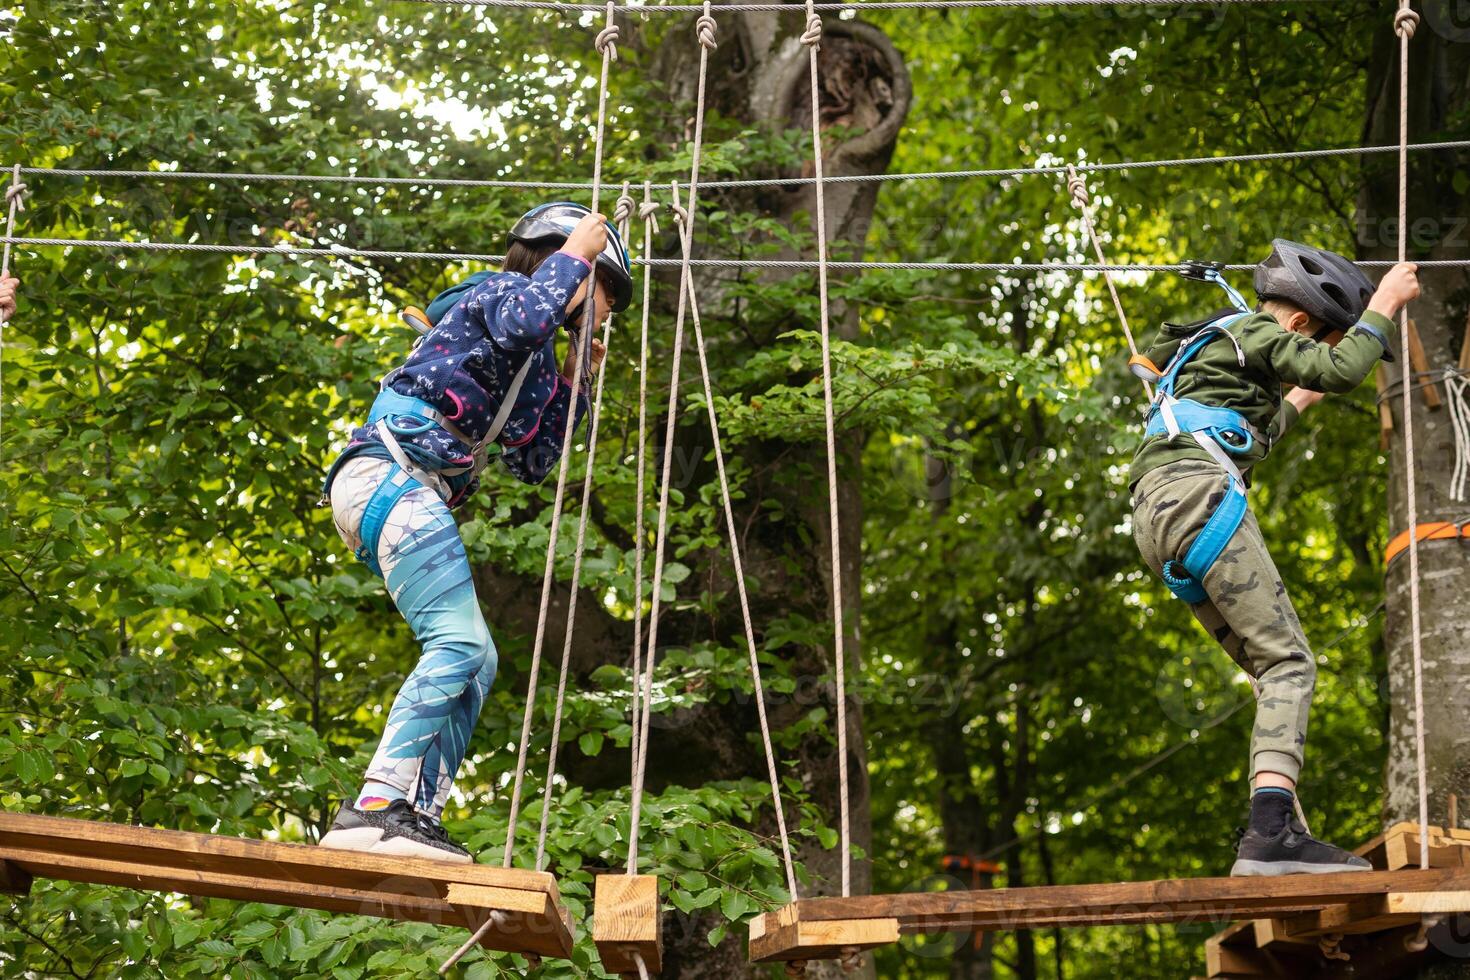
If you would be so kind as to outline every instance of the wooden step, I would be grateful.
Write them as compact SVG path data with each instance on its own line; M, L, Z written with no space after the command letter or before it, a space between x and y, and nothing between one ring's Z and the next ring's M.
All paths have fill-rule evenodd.
M751 929L750 958L757 963L815 958L813 944L804 937L801 926L822 921L895 920L901 933L931 933L962 929L1007 930L1055 925L1088 926L1194 922L1281 916L1289 910L1320 909L1393 893L1456 892L1470 887L1470 871L1431 869L1427 871L1366 872L1260 878L1205 878L1126 883L920 893L886 896L804 899L761 917Z
M493 916L496 920L481 942L485 948L568 959L573 947L572 927L552 875L542 872L402 857L391 857L310 846L17 813L0 813L0 887L23 894L32 876L411 920L474 929Z

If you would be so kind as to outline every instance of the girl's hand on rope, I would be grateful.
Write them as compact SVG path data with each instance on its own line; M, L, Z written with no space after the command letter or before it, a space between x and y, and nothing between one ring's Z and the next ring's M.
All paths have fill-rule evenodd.
M563 250L584 259L591 265L595 265L596 261L607 245L607 218L598 212L582 218L564 243Z
M604 343L594 337L591 342L590 357L590 363L587 370L584 374L583 381L588 381L598 374L606 354L606 348ZM562 374L569 384L573 377L576 366L576 360L582 348L580 335L574 333L564 362Z
M1420 285L1417 274L1418 266L1414 263L1398 263L1383 278L1368 307L1371 311L1377 312L1391 319L1395 318L1403 307L1420 296Z
M0 279L0 320L9 320L16 310L17 304L16 297L18 285L18 279L11 277Z

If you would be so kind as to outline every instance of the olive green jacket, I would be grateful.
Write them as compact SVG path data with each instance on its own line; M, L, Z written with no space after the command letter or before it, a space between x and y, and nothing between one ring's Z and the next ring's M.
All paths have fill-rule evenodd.
M1239 343L1246 364L1239 363L1235 346L1222 336L1205 346L1179 373L1174 396L1238 411L1260 434L1250 451L1233 457L1248 481L1250 468L1262 460L1297 419L1297 411L1283 400L1283 386L1292 385L1323 393L1346 393L1362 382L1396 338L1396 325L1389 319L1369 310L1334 348L1283 328L1270 314L1258 312L1238 319L1228 330ZM1145 437L1136 454L1131 469L1130 484L1157 467L1184 460L1211 460L1211 456L1186 434L1172 439L1165 434ZM1163 369L1186 337L1229 312L1225 311L1191 325L1165 323L1144 355Z

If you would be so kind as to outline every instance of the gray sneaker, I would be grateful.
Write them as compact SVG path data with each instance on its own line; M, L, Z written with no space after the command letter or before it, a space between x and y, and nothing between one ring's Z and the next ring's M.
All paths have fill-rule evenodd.
M438 822L422 816L405 800L395 800L382 810L362 811L347 803L342 804L329 832L321 838L320 845L324 847L385 855L419 857L452 862L470 862L472 858L468 851L451 840Z
M1232 876L1272 876L1367 871L1372 870L1370 862L1338 847L1315 839L1298 820L1292 817L1277 835L1268 838L1256 829L1247 829L1240 841L1237 859L1230 872Z

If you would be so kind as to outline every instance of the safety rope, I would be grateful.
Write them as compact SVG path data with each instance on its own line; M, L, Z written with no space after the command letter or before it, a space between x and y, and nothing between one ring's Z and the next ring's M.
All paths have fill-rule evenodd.
M1341 2L1341 0L859 0L859 2L824 2L811 5L814 10L837 13L878 10L917 9L1060 8L1091 8L1147 6L1177 6L1260 5ZM552 0L406 0L435 5L472 6L517 9L553 10L580 13L588 11L601 12L601 5L588 3L563 3ZM617 9L630 13L691 13L701 9L697 4L625 4L617 4ZM789 11L791 6L778 3L734 3L721 5L722 10L733 12L768 13Z
M176 181L317 183L378 186L497 188L551 190L591 190L592 183L496 179L373 176L341 174L268 173L42 167L22 167L21 173L29 176ZM1398 143L1378 146L1358 146L1102 163L1077 162L1062 165L824 176L825 184L992 178L1015 178L1040 175L1064 175L1071 168L1083 173L1325 158L1341 158L1400 152ZM704 180L701 185L705 190L800 186L815 183L815 177ZM1470 149L1470 140L1410 144L1410 152L1427 152Z
M555 569L556 550L575 429L577 399L582 386L583 365L588 362L595 318L596 272L590 272L585 282L588 317L579 339L581 348L574 360L565 431L549 530L547 550L529 680L509 812L503 866L511 868L533 715ZM568 654L572 640L575 611L594 458L591 438L595 438L597 418L594 410L582 507L567 620L561 677L559 681L550 756L553 767L548 776L548 794L552 780L563 705ZM599 97L594 148L594 170L591 209L596 214L600 203L601 180L609 65L616 54L613 3L607 4L607 25L596 37L594 44L602 56ZM538 839L536 865L539 869L544 850L548 806L543 806L542 823Z
M715 460L747 646L755 702L780 842L787 885L792 900L797 897L797 884L792 853L780 790L778 769L769 725L740 544L740 534L733 507L698 305L692 277L686 282L691 320L709 420L713 454ZM681 236L685 235L684 224L679 222ZM677 193L674 202L678 206Z
M570 665L595 466L597 441L606 371L599 371L595 386L579 517L557 689L534 865L537 871L543 870L564 708ZM609 68L617 56L616 45L620 28L615 24L613 3L607 3L605 27L595 36L594 47L602 55L594 162L594 173L591 211L597 214L600 203L601 178ZM580 388L580 374L590 363L591 346L597 325L596 274L594 269L586 281L585 315L572 388L573 403ZM572 445L570 420L563 448L563 470ZM609 319L604 344L610 345L612 331Z
M631 717L630 790L640 784L639 771L643 730L642 717L648 710L646 681L642 666L645 531L645 506L647 387L649 345L648 332L651 302L651 276L645 275L643 279L642 316L638 373L639 382L638 425L636 457L635 573L634 578L634 632L631 676L632 698ZM651 183L645 180L642 206L638 212L644 223L643 255L652 255L654 236L657 232L656 214L658 209L651 199ZM637 836L630 834L627 875L636 875L638 871ZM641 807L641 797L633 805Z
M642 685L644 705L640 719L641 731L635 763L630 826L630 854L635 854L641 825L641 803L646 777L651 708L651 686L655 663L665 564L669 504L676 429L681 360L689 283L692 279L691 254L701 159L709 56L717 46L717 24L706 1L694 28L699 48L694 126L692 136L688 210L677 206L674 213L682 225L681 244L681 285L676 306L671 373L658 513L650 611L644 660ZM677 181L671 186L677 198Z
M1446 368L1443 378L1446 394L1446 401L1452 425L1455 448L1455 463L1449 489L1451 500L1464 501L1467 495L1467 487L1470 483L1470 383L1460 371Z
M1411 533L1408 547L1411 644L1413 661L1414 718L1420 833L1421 868L1429 868L1428 795L1425 738L1418 549L1418 536ZM1410 43L1419 22L1419 14L1410 7L1410 0L1399 0L1399 8L1394 17L1394 29L1400 40L1399 103L1400 140L1398 183L1398 262L1407 261L1407 227L1409 96L1408 92ZM1417 512L1414 431L1410 386L1405 384L1402 404L1404 431L1407 525L1411 529L1418 526ZM1400 311L1401 362L1405 371L1410 370L1408 306Z
M499 254L350 249L344 246L325 248L282 246L225 245L194 243L4 236L0 243L36 247L75 247L164 252L194 252L237 255L321 258L341 260L382 259L429 260L456 262L500 263L505 255ZM1019 273L1112 272L1179 273L1191 268L1183 263L1115 263L1107 264L1064 262L882 262L827 260L828 270L851 271L933 271ZM820 263L811 260L713 259L690 259L691 268L816 269ZM1420 268L1470 268L1470 259L1434 259L1418 261ZM682 259L639 258L632 264L650 268L683 267ZM1391 260L1365 260L1354 263L1363 269L1388 268L1397 263ZM1222 271L1252 271L1257 263L1230 263L1222 266Z
M0 256L0 280L9 277L12 238L17 213L24 210L23 196L27 185L20 180L22 167L17 163L12 169L12 182L5 195L8 207L6 235L3 247L3 256ZM0 456L3 456L3 413L4 407L3 376L4 329L8 324L9 316L0 313Z
M1107 264L1091 212L1090 197L1085 178L1074 167L1068 166L1067 185L1073 203L1078 209L1099 264ZM1106 270L1103 275L1126 339L1131 356L1137 356L1139 352L1132 333L1111 272ZM1152 402L1153 394L1149 381L1141 380L1146 399Z
M824 414L827 462L832 600L834 636L835 695L838 761L841 870L841 894L845 897L851 894L851 845L849 811L849 775L848 768L843 596L836 441L832 383L825 199L824 195L819 58L823 25L812 0L806 0L806 27L799 40L808 50L814 173L816 244L818 259L818 280Z

